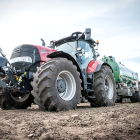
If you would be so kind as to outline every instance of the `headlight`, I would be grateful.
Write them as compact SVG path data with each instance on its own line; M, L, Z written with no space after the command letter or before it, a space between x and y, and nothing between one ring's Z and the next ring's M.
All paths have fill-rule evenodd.
M17 57L10 60L10 62L11 64L17 62L27 62L32 63L32 58L30 57L24 56L26 57Z

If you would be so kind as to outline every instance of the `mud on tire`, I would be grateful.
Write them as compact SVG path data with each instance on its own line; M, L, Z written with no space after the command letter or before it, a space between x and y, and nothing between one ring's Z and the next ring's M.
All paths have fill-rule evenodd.
M21 95L21 99L18 98L20 97L15 94L16 95L14 95L8 92L4 92L4 94L1 87L0 92L0 105L2 109L6 109L6 110L15 108L16 109L28 109L26 108L30 106L31 107L32 102L33 104L33 99L34 99L32 95L30 94L26 94L28 95L23 94ZM6 78L2 79L4 82L8 84L10 81L8 77L4 77ZM25 98L23 99L25 100L22 100L25 95L27 97Z
M45 111L55 111L66 110L75 109L79 100L80 100L81 90L81 85L80 74L77 70L77 67L70 61L65 58L55 58L48 61L42 66L38 68L37 67L37 72L33 75L34 77L34 79L32 83L31 84L33 88L33 89L31 92L31 94L35 97L34 102L39 105L40 109L44 110Z
M90 104L91 102L91 107L96 106L96 107L99 106L111 106L115 105L116 95L116 90L114 77L112 71L109 66L104 65L102 66L100 71L95 73L94 76L94 82L93 87L95 94L96 97L95 102L92 102L92 100L89 100Z

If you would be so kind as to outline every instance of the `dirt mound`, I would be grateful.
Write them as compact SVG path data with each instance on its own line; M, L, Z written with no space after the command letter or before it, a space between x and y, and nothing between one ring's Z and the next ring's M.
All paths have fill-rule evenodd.
M111 107L90 108L89 104L84 104L79 104L76 110L74 110L63 112L44 112L38 109L38 105L32 105L32 107L25 110L0 110L0 139L9 139L7 140L22 139L26 140L33 139L45 140L48 139L77 139L81 140L92 139L99 139L103 140L108 139L114 140L113 139L117 140L121 139L122 140L140 140L140 103L130 103L116 104L115 106Z

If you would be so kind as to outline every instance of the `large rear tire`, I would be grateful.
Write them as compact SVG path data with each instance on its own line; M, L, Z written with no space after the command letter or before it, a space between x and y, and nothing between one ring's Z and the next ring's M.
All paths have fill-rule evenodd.
M133 103L140 102L140 83L139 86L139 91L135 91L135 92L130 98L131 102Z
M33 99L34 99L32 95L30 94L23 94L19 93L17 94L13 94L8 92L4 92L4 94L1 88L0 91L0 104L2 109L6 110L11 109L15 109L13 108L18 109L28 109L26 108L30 106L31 107L32 102L33 104ZM4 82L8 84L10 81L8 77L4 77L6 78L2 79Z
M44 110L45 111L55 111L66 110L75 109L80 99L81 93L81 85L80 74L77 70L77 67L70 61L65 58L55 58L48 61L42 66L38 68L37 67L37 72L33 75L34 77L34 79L32 83L31 84L33 88L33 89L31 92L32 94L35 98L34 102L39 105L40 109Z
M104 65L102 66L100 71L95 73L94 76L94 82L93 87L95 94L96 98L93 103L93 100L89 100L90 104L91 102L91 107L96 106L96 107L99 106L111 106L115 105L116 95L116 90L114 77L112 71L109 66Z

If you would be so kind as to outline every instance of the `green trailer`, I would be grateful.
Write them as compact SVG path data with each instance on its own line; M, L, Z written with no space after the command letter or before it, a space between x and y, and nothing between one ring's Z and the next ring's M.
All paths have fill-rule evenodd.
M113 72L116 85L116 93L117 95L116 102L122 102L122 98L130 98L131 102L140 102L140 83L138 77L138 73L134 72L131 70L127 68L120 62L116 62L115 58L113 56L109 56L109 57L104 56L101 60L102 61L105 63L107 63L111 68Z

